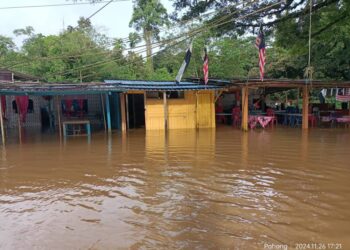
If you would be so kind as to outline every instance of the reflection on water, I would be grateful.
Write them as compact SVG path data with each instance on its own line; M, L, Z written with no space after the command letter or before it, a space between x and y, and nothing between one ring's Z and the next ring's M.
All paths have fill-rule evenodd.
M292 247L297 242L343 243L343 249L350 249L350 143L350 130L310 130L307 134L295 129L280 129L245 133L229 128L214 130L157 132L130 131L127 136L115 135L109 137L102 134L93 136L90 144L85 138L71 138L62 144L55 137L26 134L25 143L19 144L9 142L6 148L1 148L0 175L0 249L72 249L161 248L207 248L262 249L264 243L287 244Z

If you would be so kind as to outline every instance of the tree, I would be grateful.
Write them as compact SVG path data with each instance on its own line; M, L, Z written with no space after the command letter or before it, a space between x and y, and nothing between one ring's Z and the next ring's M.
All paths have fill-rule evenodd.
M0 57L6 56L8 53L14 51L15 47L16 47L15 44L11 38L4 36L0 35Z
M159 40L160 28L168 24L168 16L166 10L159 0L134 0L134 6L132 18L129 24L130 27L134 27L138 31L142 31L144 42L145 40L146 45L147 65L151 74L153 72L152 49L152 44L153 40Z

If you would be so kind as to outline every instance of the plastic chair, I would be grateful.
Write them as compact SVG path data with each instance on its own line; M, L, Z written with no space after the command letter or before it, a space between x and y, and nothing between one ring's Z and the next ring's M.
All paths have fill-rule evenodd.
M271 123L272 127L273 126L275 122L276 126L277 126L277 118L273 109L269 108L266 112L267 116L273 117Z
M241 123L241 111L239 107L236 107L232 109L232 121L233 121L232 123L233 127L240 127Z
M315 115L311 114L309 114L308 117L308 121L311 125L311 127L315 127L317 120Z
M223 115L217 115L216 117L217 119L217 123L218 121L225 124L226 124L226 117ZM223 106L217 106L216 109L216 113L224 113L224 111Z

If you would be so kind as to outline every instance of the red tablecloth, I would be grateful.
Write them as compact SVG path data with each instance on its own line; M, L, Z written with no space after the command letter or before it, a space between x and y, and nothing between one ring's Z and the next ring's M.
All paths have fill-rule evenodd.
M336 118L336 121L342 123L350 123L350 117L339 117L341 118Z
M272 121L274 117L272 116L268 116L254 115L250 115L249 118L249 127L252 129L254 129L258 123L260 124L262 128L264 128Z

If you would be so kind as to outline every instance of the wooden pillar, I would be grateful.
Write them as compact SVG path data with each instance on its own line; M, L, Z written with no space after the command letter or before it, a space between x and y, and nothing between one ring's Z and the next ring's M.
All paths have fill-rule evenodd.
M199 125L198 120L199 122L198 115L199 115L198 112L198 105L199 107L198 102L198 91L196 91L195 94L196 101L195 112L195 118L196 126L197 130L199 127ZM215 101L214 99L214 104L215 102ZM215 96L213 97L215 98Z
M130 125L129 110L129 97L127 93L126 92L125 97L126 113L126 117L127 129L130 129Z
M107 132L107 131L106 116L104 102L103 98L103 94L100 95L101 101L101 103L103 115L103 119L105 132Z
M165 91L163 92L163 96L164 112L164 127L166 131L168 128L168 109L167 96Z
M299 111L300 106L299 108L300 94L300 88L298 88L297 91L297 105L296 105Z
M20 106L19 104L16 100L17 110L18 126L19 140L21 144L22 142L22 136L21 125L21 121Z
M120 95L120 100L121 116L121 126L122 132L126 132L126 120L125 103L125 95L126 94L122 93Z
M145 91L143 95L144 95L144 109L145 123L145 128L147 131L147 96Z
M0 118L1 130L2 140L2 144L5 145L5 131L4 126L3 115L3 111L2 102L0 99ZM1 95L0 97L1 99Z
M247 86L244 86L242 89L242 114L241 123L241 127L243 131L248 131L248 104L249 90Z
M302 116L302 128L304 129L308 129L308 118L309 110L308 112L309 106L309 91L308 86L305 85L303 88L303 99Z
M105 94L106 98L106 109L107 121L107 125L108 133L111 133L111 118L110 107L109 94L107 94L109 93Z
M58 123L59 135L61 139L62 137L62 131L61 116L61 111L60 106L61 108L59 96L56 96L56 101L57 113Z

